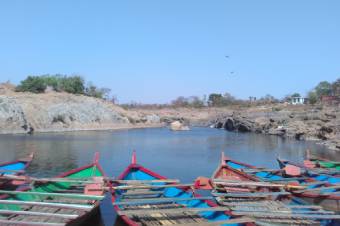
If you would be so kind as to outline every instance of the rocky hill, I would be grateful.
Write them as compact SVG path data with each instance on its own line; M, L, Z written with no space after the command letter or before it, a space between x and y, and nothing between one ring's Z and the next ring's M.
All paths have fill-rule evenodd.
M157 115L139 113L134 111L127 111L109 102L96 98L88 97L81 95L76 95L65 93L50 92L42 94L24 93L14 92L14 87L9 84L2 84L0 87L0 133L24 133L43 132L62 131L85 130L100 130L107 129L130 128L146 127L155 126L160 126L160 119Z
M340 115L339 106L300 106L274 105L226 108L204 108L200 109L180 108L131 109L127 110L101 99L78 95L56 92L52 92L41 94L14 92L14 86L7 84L0 84L0 134L11 133L53 132L83 130L98 130L130 128L156 127L169 124L174 121L178 121L187 125L213 126L231 131L252 132L285 137L301 140L315 140L326 145L332 149L340 151Z
M243 109L244 110L237 110L217 116L213 123L216 128L223 128L230 131L249 132L253 132L290 138L300 140L315 140L325 145L334 150L340 151L340 112L338 106L291 106L275 105L277 106L272 106Z

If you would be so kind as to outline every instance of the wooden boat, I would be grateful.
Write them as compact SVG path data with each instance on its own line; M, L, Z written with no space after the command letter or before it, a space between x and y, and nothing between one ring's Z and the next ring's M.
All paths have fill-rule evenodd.
M298 167L301 169L302 173L307 174L305 175L311 174L315 175L320 174L325 174L334 177L339 177L340 175L340 170L330 168L326 168L316 167L314 163L311 164L306 162L309 162L309 160L305 160L303 164L280 158L277 158L277 160L281 169L285 168L288 165L290 165Z
M54 178L34 178L22 176L7 176L19 180L25 180L31 183L29 187L20 188L14 191L0 190L0 221L0 225L25 225L46 226L79 225L99 210L99 202L104 198L101 181L94 178L104 176L104 172L98 162L98 154L96 157L93 163L64 173Z
M24 174L26 169L28 168L33 159L34 155L32 152L30 155L25 158L23 158L13 161L7 162L0 164L0 176L5 175L15 175L15 176ZM14 189L20 184L15 181L11 180L2 180L0 183L0 189L6 188L7 190Z
M328 216L322 214L327 213L319 206L313 206L309 205L304 201L299 198L292 197L291 193L283 190L286 189L297 189L299 186L283 184L264 182L259 178L239 170L235 165L254 169L253 167L225 158L222 152L222 159L221 163L213 174L211 180L212 185L218 193L213 193L217 198L219 205L227 206L235 213L255 218L256 223L272 225L278 224L283 225L328 225L332 223L332 219L336 219L340 217L329 212ZM319 214L320 220L314 217ZM230 166L231 164L234 168Z
M124 223L128 225L189 225L220 225L224 224L239 225L253 225L252 219L246 218L234 218L226 207L218 207L215 203L211 201L212 197L203 197L195 193L192 189L193 184L178 184L178 180L170 180L136 163L136 153L134 151L131 163L118 178L119 183L114 184L113 189L114 189L112 201L115 208Z
M262 181L280 183L286 183L290 185L294 185L305 186L305 189L297 190L298 191L293 190L291 191L294 195L294 196L302 198L312 204L320 205L327 210L339 212L340 210L340 192L338 191L340 188L338 179L330 178L326 175L317 175L308 177L297 175L295 176L287 175L286 171L279 169L269 169L260 167L256 167L251 165L239 162L231 159L227 157L223 157L224 164L235 170L245 173L257 180Z
M30 155L25 158L23 158L13 161L2 163L0 165L0 174L3 175L9 174L14 175L19 175L24 173L26 169L30 164L33 159L34 155L32 152Z
M305 160L306 163L310 162L315 166L313 167L319 168L332 169L339 170L340 172L340 162L332 161L319 157L313 157L315 156L308 158L306 162Z

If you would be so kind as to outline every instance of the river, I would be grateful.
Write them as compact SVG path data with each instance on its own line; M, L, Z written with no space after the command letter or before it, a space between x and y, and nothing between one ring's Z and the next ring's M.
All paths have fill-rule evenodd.
M224 130L205 128L194 128L190 131L180 132L173 132L166 128L150 128L143 129L108 131L90 131L59 133L45 133L30 135L0 135L0 149L1 161L8 161L25 156L31 152L35 152L35 158L28 170L29 174L36 176L53 176L91 162L96 151L100 151L100 164L109 176L118 176L130 162L132 150L137 150L137 162L169 178L178 178L185 182L189 182L198 176L210 176L218 165L221 151L232 158L255 165L278 168L276 160L277 156L297 161L303 160L306 149L310 149L313 153L318 153L325 157L336 159L337 155L333 152L329 152L323 147L312 142L298 141L291 139L284 139L274 136L266 136L258 134L228 132Z
M10 135L0 135L0 154L2 162L8 161L27 156L30 152L35 152L35 157L27 173L34 176L53 176L77 167L87 164L92 161L95 152L100 152L100 163L105 171L110 176L118 176L130 162L132 151L136 149L138 162L146 167L170 178L178 178L183 182L191 182L198 176L210 176L219 164L221 151L232 158L252 164L269 167L279 168L275 157L279 156L296 161L303 161L306 148L315 153L336 160L336 153L328 151L323 147L314 143L257 134L228 132L224 130L205 128L194 128L190 131L176 132L171 131L167 128L150 128L143 129L108 131L90 131L59 133L43 133L31 135L22 134ZM101 205L102 217L112 223L112 210L109 196L107 196ZM86 225L102 225L101 216L97 215L92 218Z

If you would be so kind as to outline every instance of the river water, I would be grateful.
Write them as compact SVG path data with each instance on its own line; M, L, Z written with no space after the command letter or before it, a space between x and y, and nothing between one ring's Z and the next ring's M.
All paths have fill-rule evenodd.
M35 157L27 173L34 176L53 176L91 162L96 151L100 152L100 164L109 176L118 176L130 162L132 150L137 150L137 162L169 178L177 178L184 182L191 182L198 176L210 176L216 168L220 160L221 150L234 159L261 166L279 168L275 158L279 156L296 161L302 161L304 157L306 148L315 153L333 159L337 157L336 153L329 152L323 147L312 142L307 142L249 133L245 134L207 128L194 128L190 131L180 132L173 132L166 128L150 128L144 129L109 131L92 131L57 133L48 133L29 135L0 135L0 152L1 162L8 161L27 156L30 152L35 152ZM85 224L102 226L105 221L112 222L112 209L108 195L100 206L101 214L95 216Z
M210 176L218 165L221 151L234 159L260 166L279 168L276 160L278 156L296 161L303 160L306 148L327 158L340 160L336 153L329 152L323 147L312 142L297 141L290 139L284 139L274 136L266 136L258 134L228 132L224 130L205 128L194 128L190 131L180 132L173 132L166 128L150 128L143 129L108 131L90 131L59 133L48 133L29 135L0 135L0 151L1 161L8 161L25 156L32 151L36 153L34 161L28 170L29 174L36 176L53 176L91 162L96 151L100 152L100 163L109 176L118 176L130 162L132 150L136 150L138 163L142 164L148 168L170 178L178 178L185 182L190 182L198 176Z

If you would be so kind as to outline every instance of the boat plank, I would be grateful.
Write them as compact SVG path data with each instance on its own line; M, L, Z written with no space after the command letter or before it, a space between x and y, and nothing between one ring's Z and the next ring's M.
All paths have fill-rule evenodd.
M0 219L0 224L12 225L29 226L65 226L65 223L58 223L42 222L26 221L15 221Z
M85 210L90 210L94 207L91 205L79 205L60 203L41 202L30 201L26 201L8 200L0 200L0 204L5 204L12 205L10 204L17 205L23 205L42 206L48 207L63 208L70 209Z

